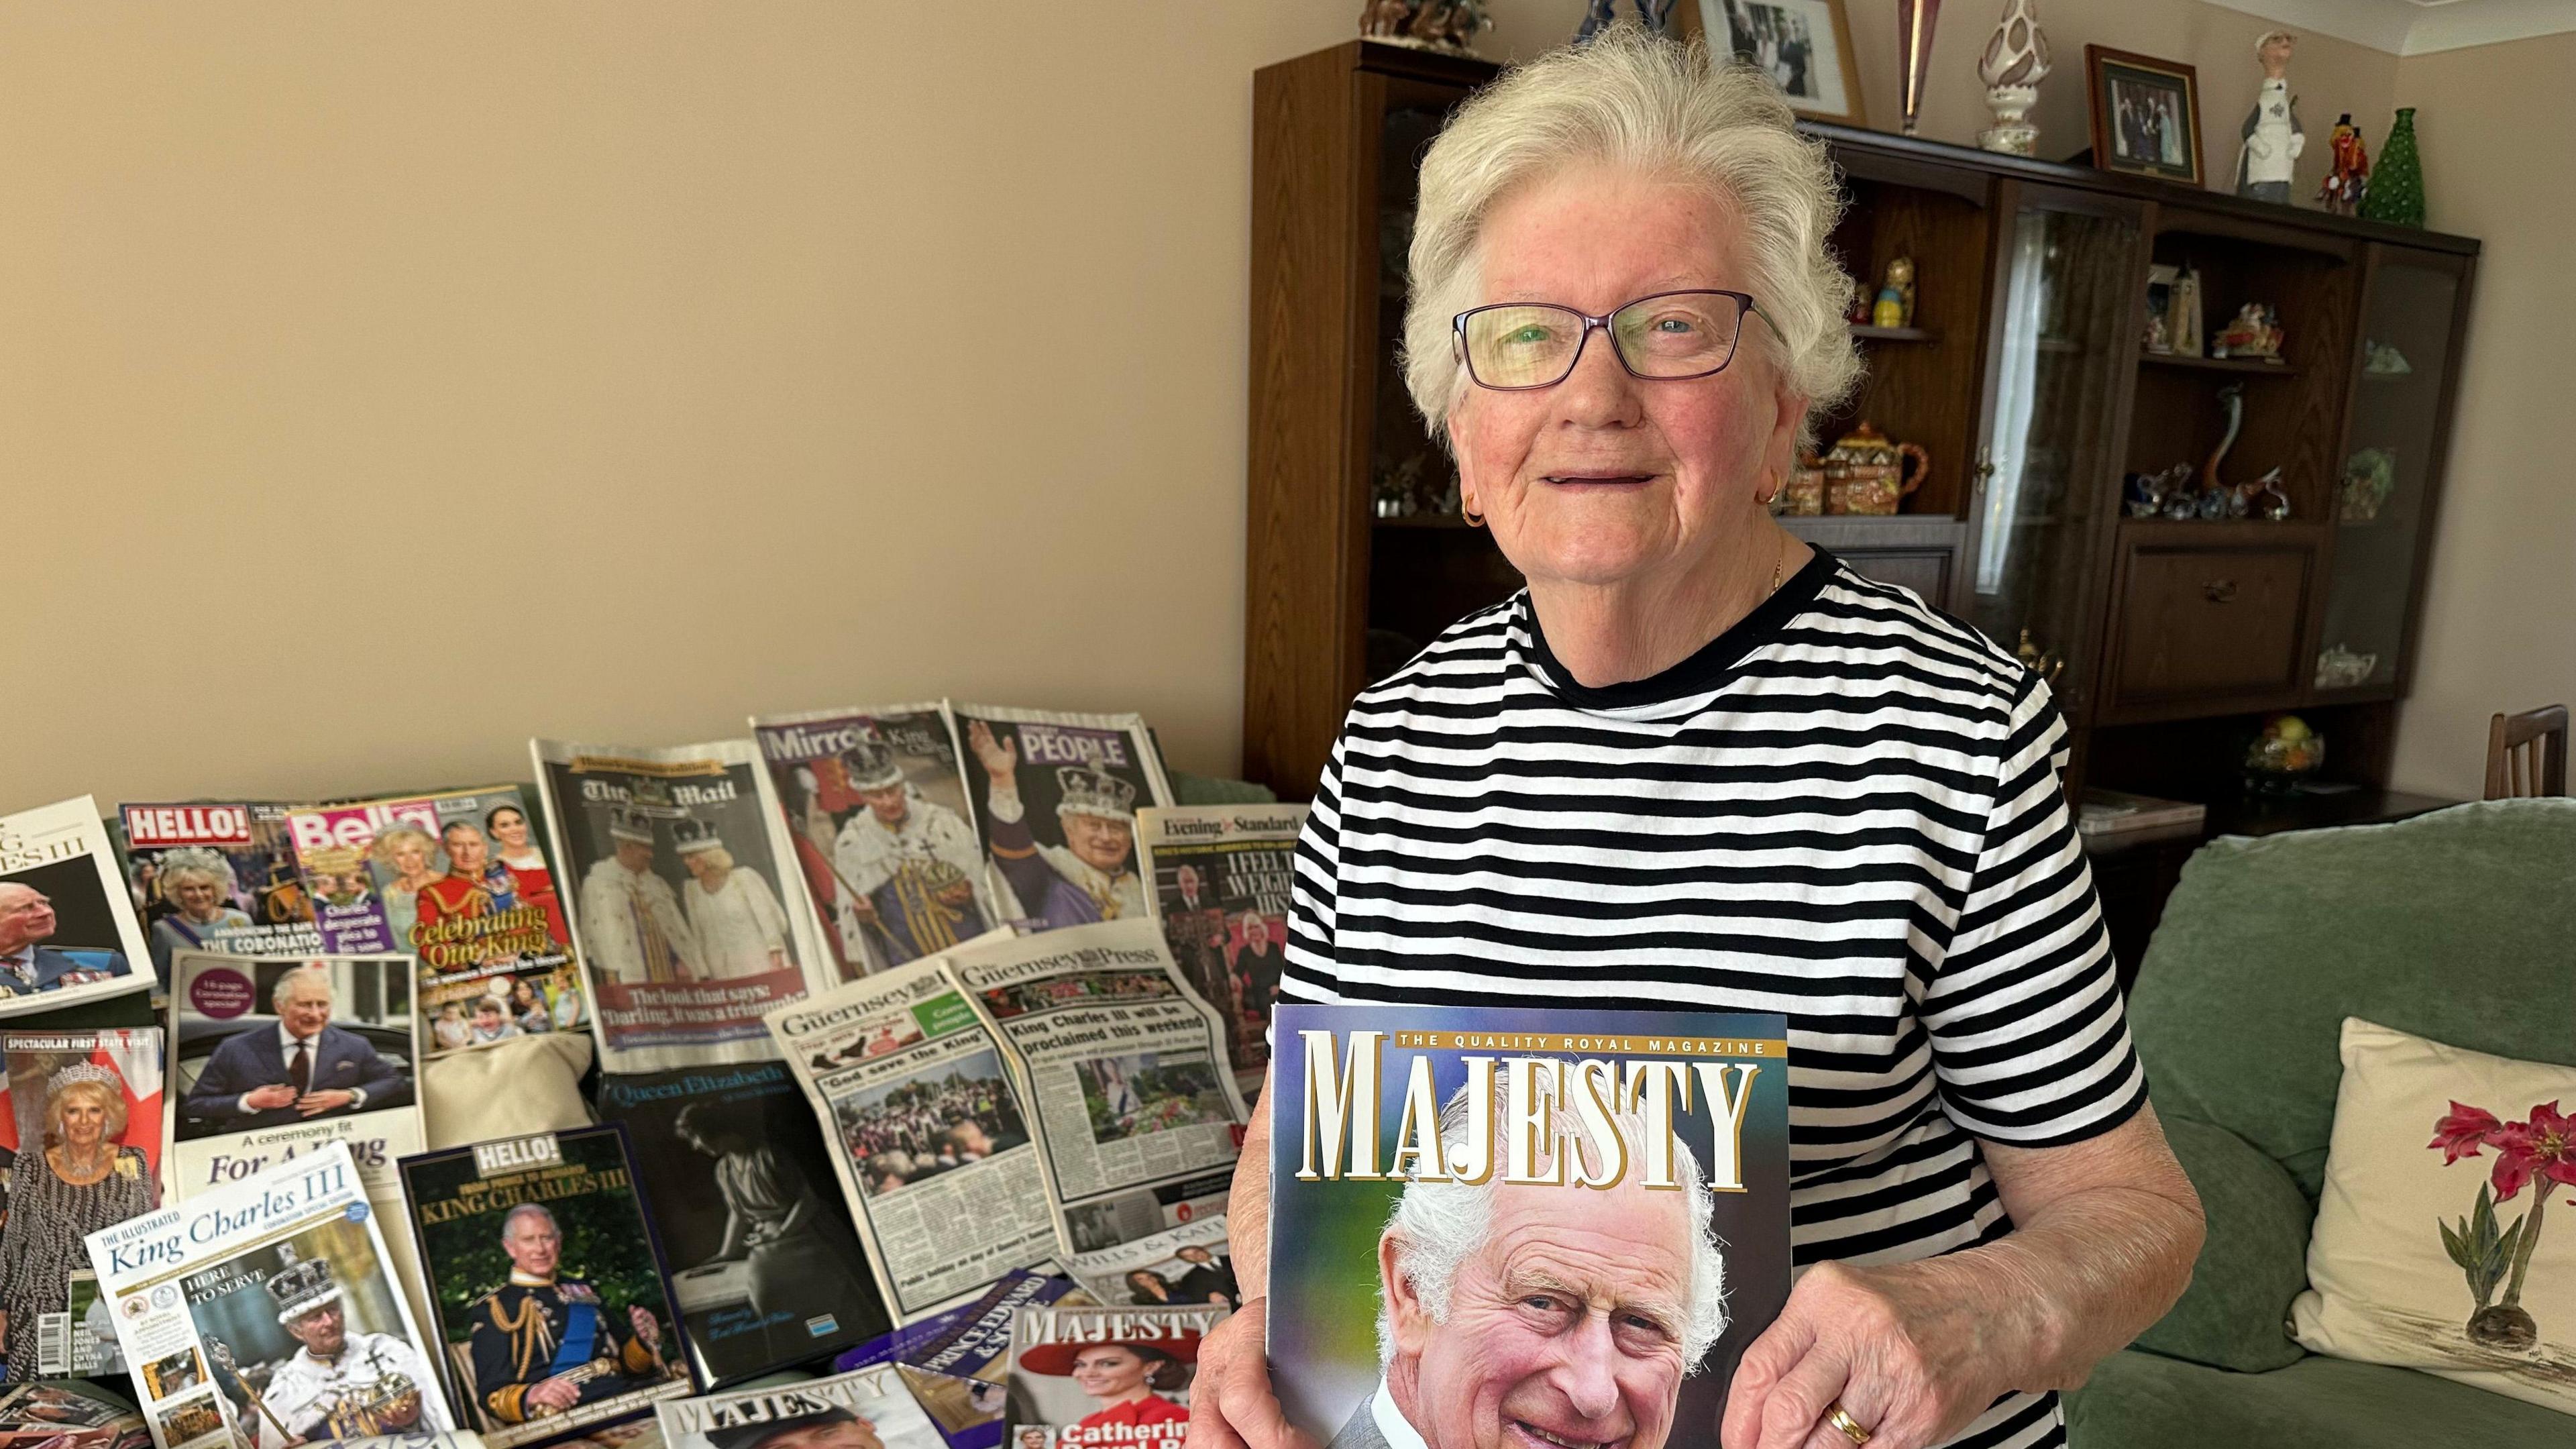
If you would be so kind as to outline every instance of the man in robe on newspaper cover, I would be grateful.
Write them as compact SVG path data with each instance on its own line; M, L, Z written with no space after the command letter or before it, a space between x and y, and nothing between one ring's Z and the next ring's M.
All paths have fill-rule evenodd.
M670 982L691 980L697 946L671 884L651 869L657 849L651 816L635 809L615 808L610 811L609 831L614 853L591 864L580 889L578 917L593 965L607 977L622 982Z
M277 1320L301 1347L274 1371L253 1415L258 1449L279 1449L309 1441L390 1434L417 1429L444 1430L451 1428L431 1370L412 1347L396 1335L348 1330L342 1293L327 1258L298 1259L292 1247L280 1246L281 1269L264 1286L278 1303Z
M276 1029L236 1031L216 1048L182 1105L183 1116L221 1131L245 1131L409 1102L413 1086L401 1068L382 1057L362 1035L331 1024L335 1003L333 983L325 970L302 968L283 973L272 990L271 1003L277 1017Z
M59 928L51 900L39 890L19 882L0 882L0 997L30 995L126 975L131 970L121 951L113 949L60 949L46 945Z
M975 897L974 883L982 866L971 830L955 811L923 797L907 780L895 751L880 739L862 738L840 758L847 788L866 805L842 826L834 843L834 870L847 893L847 908L863 928L875 928L875 943L892 966L948 949L989 929Z
M494 1418L505 1424L523 1423L650 1386L668 1375L660 1356L661 1328L651 1310L628 1305L623 1321L588 1282L557 1279L562 1233L550 1209L522 1202L504 1217L500 1241L513 1266L509 1282L468 1305L475 1400Z
M1018 741L1001 742L983 720L969 724L969 743L987 772L992 855L1028 917L1047 929L1146 915L1145 886L1132 867L1135 786L1099 768L1078 764L1056 768L1061 795L1056 809L1066 845L1041 845L1029 830L1016 776Z

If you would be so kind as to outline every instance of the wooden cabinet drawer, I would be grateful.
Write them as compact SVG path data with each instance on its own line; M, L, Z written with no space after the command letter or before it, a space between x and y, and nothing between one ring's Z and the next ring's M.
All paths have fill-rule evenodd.
M2119 637L2113 666L2114 708L2158 705L2192 699L2296 692L2314 541L2304 537L2276 537L2221 545L2148 539L2128 539L2120 574Z

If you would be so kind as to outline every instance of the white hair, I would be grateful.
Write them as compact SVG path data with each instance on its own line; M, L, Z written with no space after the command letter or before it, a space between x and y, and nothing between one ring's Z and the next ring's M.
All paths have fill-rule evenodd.
M282 1010L295 986L301 983L318 983L326 997L336 998L336 991L327 971L319 967L308 966L292 969L280 975L273 986L270 1000L273 1011Z
M1483 302L1481 231L1487 216L1508 191L1564 169L1593 164L1704 185L1739 218L1750 274L1743 283L1770 328L1756 327L1789 389L1808 400L1810 419L1841 401L1859 377L1860 363L1845 321L1854 286L1826 246L1843 202L1823 145L1797 135L1792 111L1771 78L1745 64L1710 65L1700 45L1683 46L1622 21L1579 49L1558 49L1514 69L1458 107L1428 151L1421 167L1402 355L1407 387L1434 435L1447 445L1447 422L1470 382L1453 343L1453 318Z
M509 1243L516 1223L524 1217L534 1216L543 1218L548 1226L560 1233L560 1227L554 1215L547 1207L536 1203L522 1203L513 1207L506 1215L501 1225L500 1236L505 1247Z
M1395 1241L1394 1272L1410 1285L1433 1322L1446 1322L1459 1269L1487 1240L1499 1170L1477 1185L1414 1177L1403 1189L1381 1236ZM1726 1327L1724 1263L1710 1232L1715 1197L1693 1152L1677 1139L1673 1144L1691 1233L1689 1278L1683 1323L1678 1326L1685 1372L1692 1372ZM1466 1136L1469 1102L1464 1085L1441 1108L1438 1130L1443 1151ZM1376 1329L1381 1367L1391 1364L1396 1347L1392 1306L1382 1291ZM1611 1120L1629 1144L1632 1163L1642 1151L1645 1123L1636 1112L1612 1112ZM1501 1129L1504 1081L1497 1072L1495 1127ZM1553 1114L1557 1125L1581 1131L1579 1121L1569 1111Z

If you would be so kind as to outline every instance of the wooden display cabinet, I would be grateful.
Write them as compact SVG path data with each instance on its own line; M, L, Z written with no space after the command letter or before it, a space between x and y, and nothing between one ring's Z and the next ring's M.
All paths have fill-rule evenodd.
M2072 789L2084 781L2211 804L2213 821L2276 829L2309 811L2340 824L2401 808L2386 790L2396 706L2409 681L2479 244L2105 172L1812 123L1841 171L1850 201L1831 242L1869 296L1894 255L1917 262L1917 313L1907 329L1854 328L1868 371L1853 399L1815 422L1822 447L1862 421L1928 450L1931 474L1895 516L1784 518L1800 536L1973 622L2003 644L2041 652L2073 731ZM1522 581L1490 540L1454 513L1454 472L1413 411L1396 367L1418 160L1451 108L1494 73L1486 63L1358 40L1259 71L1255 83L1244 773L1293 799L1309 796L1350 699L1464 614L1509 595ZM2128 519L2122 475L2206 462L2219 443L2228 388L2242 389L2244 422L2219 471L2231 484L2280 468L2290 521ZM2197 268L2213 333L2247 301L2276 307L2287 338L2283 363L2157 355L2144 349L2147 272L2156 262ZM2300 709L2328 740L2328 790L2313 803L2247 805L2237 794L2242 750L2268 711ZM2352 504L2346 478L2360 455L2394 484L2376 506ZM1379 516L1380 495L1408 500L1399 516Z

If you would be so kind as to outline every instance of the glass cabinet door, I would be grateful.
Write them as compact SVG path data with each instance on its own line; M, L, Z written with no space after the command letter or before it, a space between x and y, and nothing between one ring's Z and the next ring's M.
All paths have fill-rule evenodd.
M1971 621L2009 649L2025 644L2042 657L2063 710L2080 718L2092 691L2094 615L2088 580L2103 522L2117 507L2121 423L2135 368L2134 315L2145 277L2141 227L2134 212L2081 209L2037 193L2015 211L2005 244L1980 466L1983 482L1969 521L1975 538Z
M2362 314L2363 354L2353 387L2344 455L2330 514L2334 527L2329 582L2314 683L2319 692L2363 691L2388 695L2402 682L2417 560L2447 439L2444 391L2465 266L2458 257L2374 244Z

